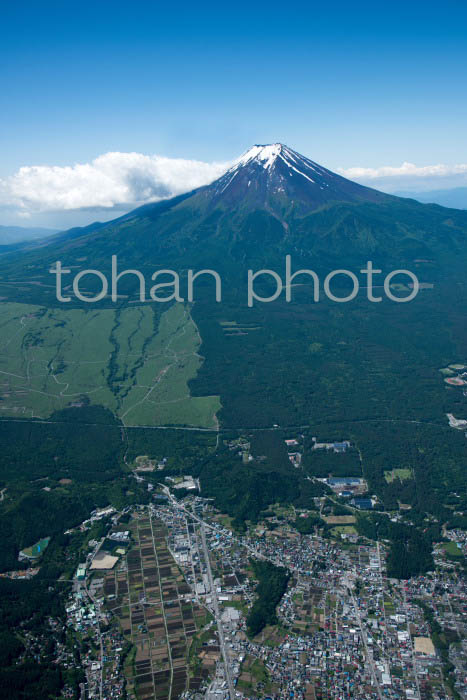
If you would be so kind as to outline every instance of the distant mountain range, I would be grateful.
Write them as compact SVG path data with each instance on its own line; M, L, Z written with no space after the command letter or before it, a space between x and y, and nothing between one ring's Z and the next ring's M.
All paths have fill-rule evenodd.
M461 209L467 209L467 187L456 187L458 188L423 191L401 191L394 193L401 197L405 197L415 199L420 202L427 203L434 203L446 207Z
M52 229L36 227L4 226L0 225L0 245L9 245L22 242L44 238L58 232L56 229Z

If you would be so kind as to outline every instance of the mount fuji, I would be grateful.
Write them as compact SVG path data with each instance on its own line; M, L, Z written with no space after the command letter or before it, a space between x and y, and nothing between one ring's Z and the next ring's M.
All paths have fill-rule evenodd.
M333 202L381 202L390 201L391 197L375 190L360 185L338 175L282 144L277 143L269 145L255 145L239 158L235 164L208 189L214 192L214 199L216 203L220 201L233 205L241 202L264 206L273 205L275 200L283 202L287 199L305 212Z
M430 275L461 268L466 256L467 212L426 204L386 194L345 179L281 143L252 146L219 178L210 184L178 196L142 206L115 220L66 231L19 252L2 256L0 263L0 295L14 299L54 302L48 271L59 259L64 266L79 269L86 260L92 268L107 270L112 255L116 255L126 268L157 269L164 267L180 271L196 267L216 269L234 279L248 267L271 267L283 263L284 255L291 254L296 265L356 268L370 260L384 268L419 266L421 260L430 266ZM22 281L14 286L10 278Z
M390 464L409 465L418 473L417 498L429 496L434 503L422 508L436 510L438 484L460 483L465 463L465 437L447 426L446 413L466 417L463 393L445 382L439 368L467 360L467 288L464 280L467 261L467 212L384 194L349 181L282 144L254 145L213 183L176 197L145 205L113 221L70 230L16 252L0 255L0 296L6 303L21 302L42 307L45 337L60 338L63 306L57 301L55 285L49 271L59 261L71 271L64 283L64 294L71 292L71 276L90 268L109 277L111 256L118 256L118 270L137 270L148 280L156 269L178 271L183 289L188 270L216 270L222 279L222 303L217 303L209 278L198 287L189 311L201 338L202 367L189 384L191 397L220 397L219 423L225 429L268 428L287 427L284 437L300 434L302 426L310 426L325 439L350 439L371 455L365 467L371 490L382 498L389 487L383 474ZM247 270L270 269L283 275L285 256L291 255L293 270L312 269L322 278L332 270L350 270L357 274L371 260L381 271L412 270L424 285L414 302L400 305L384 298L380 303L369 303L364 285L356 300L343 306L327 300L313 301L313 287L304 276L294 287L290 304L282 295L271 303L247 306L246 284ZM120 352L140 358L141 345L122 344L122 325L130 319L140 325L143 312L136 275L128 275L119 280L116 303L107 296L92 306L73 299L64 309L77 308L90 322L102 311L114 310L115 318L106 330L103 326L100 355L106 368L105 380L116 396L135 380L117 360ZM33 351L32 382L44 372L40 337L29 333L25 340ZM158 331L160 320L169 304L146 304L153 311L148 343ZM82 279L81 291L97 295L103 288L90 274ZM167 335L166 346L180 364L193 362L193 355L182 355ZM81 352L79 335L72 335L73 361ZM258 292L266 297L271 293L268 277ZM397 284L404 296L411 292L406 280ZM350 292L345 284L335 292L342 298ZM49 366L58 373L61 365L54 359ZM258 482L268 473L268 463L264 464ZM420 430L420 442L413 443L414 431ZM147 396L146 380L137 390ZM14 357L12 376L20 374Z

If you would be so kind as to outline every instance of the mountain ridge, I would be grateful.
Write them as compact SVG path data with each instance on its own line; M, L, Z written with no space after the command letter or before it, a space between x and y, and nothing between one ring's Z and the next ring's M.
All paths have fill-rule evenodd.
M352 202L363 201L379 202L390 201L391 196L371 189L342 177L281 143L264 145L256 145L247 150L227 172L206 188L206 192L214 192L215 202L226 200L231 206L238 204L240 200L251 199L257 204L271 204L274 197L289 197L302 208L309 211L331 202L344 201Z
M27 227L12 225L0 225L0 245L9 245L36 240L37 239L45 238L54 234L58 233L58 229L38 227Z
M365 480L389 510L399 496L385 480L385 470L394 465L410 466L414 476L410 518L418 507L422 524L425 511L448 517L446 495L451 484L462 484L466 445L464 434L449 427L445 414L467 417L463 390L444 382L443 369L454 363L467 364L466 296L467 213L381 194L376 202L374 192L335 177L328 188L304 178L328 177L324 170L310 171L286 153L298 173L280 158L276 149L259 146L232 171L207 186L172 199L149 204L108 223L63 233L34 249L0 258L0 289L5 317L14 317L10 330L21 349L3 357L4 392L3 409L12 401L8 385L26 380L32 388L29 405L49 400L49 380L53 392L62 392L68 372L79 382L79 394L63 390L73 403L82 393L97 404L101 399L89 389L88 370L82 376L76 359L92 363L102 358L102 385L123 402L129 385L141 394L141 403L149 396L147 378L138 383L131 364L118 358L133 357L136 363L150 346L138 341L140 330L149 344L164 326L162 316L171 304L140 302L137 276L131 274L119 279L117 301L108 295L95 305L74 299L64 307L56 299L55 280L48 271L59 259L71 272L64 281L63 292L71 297L72 276L90 267L108 276L112 254L118 255L118 270L139 270L147 281L155 271L166 269L179 271L183 298L187 270L214 269L222 278L222 304L217 302L209 279L195 288L195 303L184 304L202 340L195 356L203 359L195 376L187 381L190 398L221 397L216 419L224 435L262 429L273 436L282 429L284 439L303 431L329 441L349 440L361 450ZM316 304L306 278L295 285L289 304L284 293L272 302L248 307L245 281L247 270L271 269L283 274L285 256L291 254L293 271L304 268L326 273L341 269L359 271L369 260L385 271L409 268L426 284L410 304L398 304L387 298L371 304L365 290L347 305L334 303L323 295ZM167 384L177 386L190 356L181 355L175 342L165 334L163 345L172 354L168 360L150 352L149 380L157 380L167 370ZM336 184L351 188L340 202L332 198L316 207L315 192L326 193ZM80 291L97 295L102 291L102 282L91 275L80 280ZM242 196L244 189L252 172L258 185L250 197ZM165 426L187 427L186 419L179 414ZM266 462L257 474L259 490L271 465ZM319 473L304 462L307 485ZM45 355L48 339L57 339L50 358ZM165 394L160 406L179 407ZM218 477L224 483L227 472L221 464ZM22 351L32 362L17 364ZM35 307L17 307L9 302L25 302ZM83 324L73 326L69 317L79 317ZM84 339L88 338L99 353L91 352ZM349 290L337 288L337 297L345 297ZM402 296L411 292L407 284L402 283ZM31 325L23 337L23 318ZM20 385L18 408L25 403ZM30 332L37 322L41 331ZM83 336L81 326L92 330ZM179 362L172 374L172 360Z
M347 180L281 144L255 145L243 154L224 174L210 184L172 198L144 205L110 222L93 224L63 232L24 250L2 256L0 268L0 296L26 298L31 295L53 304L53 290L49 270L57 260L70 269L96 268L107 272L112 255L117 255L126 268L153 269L168 268L181 271L194 267L215 269L235 280L248 267L266 267L283 266L284 256L291 253L295 265L358 269L370 259L382 269L419 266L419 260L431 261L430 276L439 269L450 270L461 266L466 254L467 212L454 210L388 195ZM28 286L29 277L35 278L34 286ZM19 281L14 283L6 282L9 278Z

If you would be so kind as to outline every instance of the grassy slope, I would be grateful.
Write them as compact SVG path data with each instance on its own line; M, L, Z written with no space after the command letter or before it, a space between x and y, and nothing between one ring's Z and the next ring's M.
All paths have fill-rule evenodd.
M106 309L46 309L42 307L4 302L0 308L0 416L49 418L51 413L77 401L85 394L92 404L100 404L110 409L128 425L186 424L204 427L215 426L215 412L221 408L218 397L191 397L187 383L198 371L203 359L197 354L201 340L188 308L181 305L173 305L162 314L159 327L155 327L154 311L149 307L135 307L122 310Z

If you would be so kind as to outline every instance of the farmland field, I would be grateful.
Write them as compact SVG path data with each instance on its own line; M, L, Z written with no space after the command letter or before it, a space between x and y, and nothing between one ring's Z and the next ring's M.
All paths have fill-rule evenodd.
M162 314L158 323L153 309L149 306L120 309L47 309L37 306L3 302L0 307L0 415L7 417L49 418L54 411L85 402L105 406L115 413L125 425L189 425L203 427L217 426L216 413L220 407L218 396L191 397L188 385L189 380L195 377L202 363L198 350L202 340L188 308L182 304L175 304Z
M162 521L145 516L132 520L129 526L132 536L133 545L121 565L105 575L104 591L106 607L118 617L121 629L127 641L132 643L133 653L125 669L130 697L136 697L140 700L177 698L188 689L196 691L209 674L200 663L196 673L191 672L188 665L190 648L206 623L206 611L192 601L192 594L167 547L166 538L167 531Z

